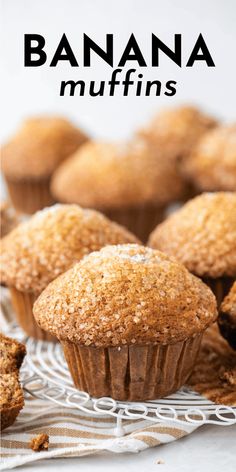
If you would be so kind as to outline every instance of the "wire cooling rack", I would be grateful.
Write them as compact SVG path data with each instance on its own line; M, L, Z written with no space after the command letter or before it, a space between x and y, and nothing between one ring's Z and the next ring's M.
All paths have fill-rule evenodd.
M128 402L116 401L109 397L105 397L97 399L90 397L88 393L80 391L74 388L60 344L49 343L41 341L36 341L31 338L26 338L27 355L21 371L21 378L26 394L53 402L66 408L75 408L89 414L114 416L117 420L114 435L122 437L125 433L124 425L126 420L135 419L142 419L157 423L169 423L190 424L198 426L205 424L228 425L236 424L236 408L214 403L186 387L165 398L154 401L140 402ZM22 339L22 331L17 327L13 325L9 335Z

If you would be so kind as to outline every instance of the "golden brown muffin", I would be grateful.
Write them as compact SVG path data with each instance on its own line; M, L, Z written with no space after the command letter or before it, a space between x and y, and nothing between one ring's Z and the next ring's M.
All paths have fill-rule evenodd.
M13 302L19 323L27 334L42 339L49 338L38 327L32 315L32 306L34 301L47 284L78 261L85 255L106 245L130 242L138 242L137 238L122 227L112 222L101 214L92 210L85 210L76 205L56 205L36 213L27 221L21 224L1 241L1 281L10 288Z
M236 275L236 192L219 192L217 193L205 193L193 199L187 203L180 209L170 216L154 230L149 239L149 245L154 248L161 250L174 257L186 266L190 272L200 277L210 285L216 295L219 305L224 296L229 290L235 279Z
M90 142L81 147L74 155L60 166L53 176L52 185L52 192L57 200L68 203L77 203L83 206L98 209L114 220L126 226L145 242L151 230L163 216L163 210L166 205L181 198L185 189L182 181L177 175L171 164L163 159L158 159L156 154L151 147L146 145L143 141L139 140L124 144L120 144L104 142Z
M13 424L24 404L23 392L19 382L19 369L23 361L26 351L25 346L15 340L5 336L0 332L0 403L1 425L1 430L2 430Z
M26 352L25 345L11 338L7 337L0 332L0 374L8 373L19 370L25 356Z
M19 219L16 213L13 208L10 207L9 203L5 202L0 202L0 236L1 238L5 236L7 234L19 223Z
M177 160L178 161L187 156L192 149L205 132L217 125L216 120L197 109L197 108L189 106L183 106L161 111L151 122L147 127L138 133L157 147L167 158L171 160L173 165Z
M85 134L65 119L60 117L49 117L43 116L26 120L16 134L2 149L2 170L5 177L11 199L13 204L16 209L24 213L33 213L38 210L53 203L53 199L50 193L49 184L52 173L61 162L72 153L83 143L87 140Z
M218 323L220 331L222 335L228 342L232 348L236 350L236 283L235 281L229 293L223 301L220 310L220 314L218 319Z
M202 191L236 191L236 125L232 125L228 126L222 126L210 131L204 135L185 163L183 168L187 177L191 179L196 188Z
M62 344L67 362L75 384L79 389L88 391L92 396L111 396L116 399L125 400L142 400L156 398L167 395L176 390L185 382L191 371L197 354L203 332L215 319L217 315L215 298L208 287L188 272L186 268L162 253L136 244L109 246L87 256L72 268L47 286L34 305L34 315L39 325L45 330L58 337Z

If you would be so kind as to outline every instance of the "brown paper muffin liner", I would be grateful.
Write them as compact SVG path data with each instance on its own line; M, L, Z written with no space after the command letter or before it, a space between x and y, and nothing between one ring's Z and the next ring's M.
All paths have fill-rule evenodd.
M27 335L40 340L57 342L57 340L55 337L40 328L37 324L33 315L32 309L33 305L39 294L29 293L25 292L25 293L18 290L14 287L10 287L10 291L12 300L12 304L15 311L18 323Z
M214 279L207 277L202 279L211 289L214 294L215 294L217 302L219 308L221 304L226 295L229 293L230 289L233 284L235 280L235 278L231 277L223 277Z
M157 206L145 205L139 207L119 209L100 209L107 217L116 222L126 227L139 238L142 242L146 242L149 236L152 231L160 222L164 220L166 206Z
M13 181L6 179L7 186L12 204L16 210L22 213L31 214L45 207L52 205L55 202L50 192L50 179L44 179L32 181L24 180L26 181Z
M61 341L67 363L75 386L80 390L88 392L93 397L98 397L109 396L117 400L139 401L157 399L166 396L179 389L186 381L191 374L200 345L202 336L202 333L182 342L166 345L161 344L153 345L137 345L117 347L100 348L88 346L83 346L67 341Z

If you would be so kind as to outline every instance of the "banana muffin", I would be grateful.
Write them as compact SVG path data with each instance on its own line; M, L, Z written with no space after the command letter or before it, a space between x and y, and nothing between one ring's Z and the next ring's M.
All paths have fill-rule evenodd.
M68 203L77 203L84 207L96 208L117 222L124 225L138 236L142 241L146 241L148 236L157 223L163 219L164 210L169 203L181 199L185 189L182 179L179 178L171 164L160 157L159 159L151 147L141 140L137 140L124 144L101 142L90 142L81 147L75 154L58 168L53 177L51 189L54 196L58 201Z
M230 289L236 277L236 192L219 192L215 193L205 193L193 199L187 203L180 209L170 216L154 230L149 239L149 246L160 250L174 257L180 262L184 264L190 272L200 277L211 287L215 294L219 305L224 297Z
M219 316L218 321L219 328L222 335L228 342L232 348L236 350L236 281L232 287L229 293L224 300L220 308L220 312Z
M183 168L186 175L192 182L199 191L236 191L236 124L232 125L222 126L212 130L205 134L184 164Z
M2 149L2 169L7 185L10 197L13 205L19 212L31 214L40 209L53 203L53 199L51 195L49 186L52 173L59 164L63 160L72 153L83 143L87 140L86 135L64 118L48 116L36 117L26 120L18 131L9 142L4 145Z
M187 106L165 109L157 114L146 128L139 131L139 134L154 145L159 150L165 155L166 159L170 159L172 161L172 165L181 161L186 157L206 131L207 131L213 128L217 125L217 121L212 117L207 115L195 107Z
M110 396L119 400L139 401L158 398L168 395L183 385L191 373L204 331L216 318L217 314L215 298L210 289L199 279L190 274L186 268L161 252L134 244L108 246L87 256L72 268L50 284L39 297L34 305L34 315L41 328L48 331L60 340L75 386L95 397Z
M23 391L19 381L19 369L23 361L26 351L25 346L15 340L5 336L0 332L0 404L1 426L1 431L13 424L20 411L24 405Z
M36 324L32 314L32 304L48 283L81 259L85 255L106 245L122 243L137 242L137 238L122 227L110 221L104 216L95 211L82 209L76 205L56 205L38 212L27 221L21 224L1 240L1 253L0 257L1 267L1 282L10 288L13 303L19 324L27 334L36 338L51 340L52 338L41 330Z

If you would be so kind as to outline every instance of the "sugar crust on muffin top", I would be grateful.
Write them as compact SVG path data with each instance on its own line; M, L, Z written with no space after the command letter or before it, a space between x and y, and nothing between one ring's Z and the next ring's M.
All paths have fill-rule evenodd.
M189 201L180 209L170 216L153 231L149 239L148 245L154 248L161 250L174 257L182 263L193 273L199 276L203 276L215 278L223 276L228 276L232 277L236 276L236 192L218 192L216 193L205 193Z
M186 190L185 184L171 163L167 161L161 156L157 155L156 149L139 139L124 143L116 143L96 141L86 143L72 156L63 163L56 171L52 179L51 190L57 200L68 203L77 203L83 206L101 209L139 206L143 204L161 205L181 199Z
M108 246L87 256L71 269L59 277L48 286L39 297L34 305L34 315L38 324L44 329L52 333L62 340L67 340L87 346L115 346L131 344L172 343L194 336L204 330L217 317L216 300L210 289L199 279L188 272L186 268L161 252L135 244Z
M52 173L59 163L71 154L83 143L88 139L86 135L67 120L61 117L45 116L31 118L25 121L17 133L3 146L1 151L2 157L2 170L6 177L13 180L16 180L48 178Z
M16 287L19 291L31 291L40 293L50 281L69 268L73 263L77 262L85 255L106 245L133 242L139 242L135 236L123 227L111 221L102 214L92 210L85 210L76 205L62 205L58 204L38 212L27 221L22 223L1 240L1 252L0 256L1 268L1 281L7 285Z
M197 142L204 134L208 130L215 127L217 124L216 120L202 112L194 106L182 106L163 110L158 113L146 127L139 131L139 135L151 142L158 148L160 148L167 158L169 158L173 162L186 156Z
M222 190L227 191L236 191L236 124L228 126L222 126L212 130L205 134L189 157L183 169L186 174L200 190L214 191L218 191Z

